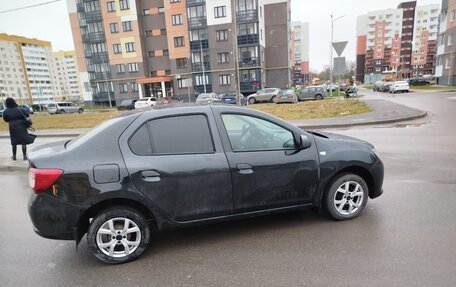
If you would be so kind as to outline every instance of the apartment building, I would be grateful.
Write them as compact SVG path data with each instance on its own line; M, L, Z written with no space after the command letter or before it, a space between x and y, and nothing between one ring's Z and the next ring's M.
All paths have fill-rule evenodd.
M357 80L372 83L386 77L401 78L410 78L415 76L432 75L435 70L435 60L439 10L437 5L416 6L416 1L403 2L396 8L370 12L366 15L358 17L357 28L357 69L356 76Z
M11 97L17 100L18 103L25 104L47 104L54 101L54 87L52 83L52 72L51 68L53 57L51 43L46 41L5 34L0 34L0 78L1 84L0 86L2 98Z
M296 22L292 22L292 58L293 80L295 84L310 84L310 66L309 59L310 55L309 42L309 23Z
M437 65L435 75L437 79L437 84L447 86L456 86L456 13L456 0L443 0L440 17L440 22L437 51Z
M223 92L235 90L235 61L237 61L239 73L239 84L241 91L247 94L267 86L287 87L290 83L291 75L290 41L291 37L290 20L290 0L284 0L139 0L67 0L81 80L89 88L84 93L85 100L103 103L114 100L118 103L123 99L151 96L161 97L170 96L194 99L196 94L204 92Z
M52 53L54 58L52 70L53 74L54 96L56 101L62 101L81 102L82 88L79 81L78 70L76 59L76 55L74 51L61 51Z

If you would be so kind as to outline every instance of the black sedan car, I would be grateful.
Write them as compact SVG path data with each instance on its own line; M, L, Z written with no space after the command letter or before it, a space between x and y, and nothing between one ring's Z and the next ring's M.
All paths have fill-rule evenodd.
M156 107L132 111L104 123L76 139L45 145L33 151L30 156L29 180L33 190L28 210L37 234L47 238L79 241L87 233L88 245L97 258L107 263L122 263L135 259L143 253L148 245L152 230L160 230L298 209L306 207L323 207L334 220L352 219L361 213L369 199L382 195L383 165L372 145L363 141L335 134L304 131L284 121L259 111L226 105L193 106L181 105L173 107Z
M128 99L124 99L126 100L122 100L122 102L118 105L117 106L117 110L121 111L122 110L133 110L135 107L135 102L138 100Z

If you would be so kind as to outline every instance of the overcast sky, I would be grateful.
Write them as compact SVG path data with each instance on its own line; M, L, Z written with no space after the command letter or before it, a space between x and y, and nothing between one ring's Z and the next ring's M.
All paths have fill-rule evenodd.
M375 10L394 8L403 1L396 0L291 0L292 21L310 22L310 65L312 70L321 71L324 66L329 64L329 49L331 24L330 15L333 14L335 18L346 15L335 23L334 41L348 41L349 43L343 55L349 60L354 61L356 44L356 22L357 16ZM66 1L62 1L29 9L4 14L0 14L0 32L51 41L54 51L74 49L67 10ZM0 0L0 11L50 1L48 0L16 0L12 1ZM418 0L418 5L433 4L440 4L442 0Z

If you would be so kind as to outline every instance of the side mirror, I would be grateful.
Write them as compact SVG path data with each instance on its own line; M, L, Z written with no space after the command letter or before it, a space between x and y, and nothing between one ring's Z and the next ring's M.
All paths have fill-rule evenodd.
M311 140L308 136L304 135L300 135L300 149L306 149L311 147L312 143L311 144Z

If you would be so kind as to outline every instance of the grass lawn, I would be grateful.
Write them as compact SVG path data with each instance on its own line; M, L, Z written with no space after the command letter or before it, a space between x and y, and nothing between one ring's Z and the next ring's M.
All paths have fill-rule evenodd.
M59 115L40 114L32 115L31 118L33 122L33 126L36 130L53 129L60 129L83 128L90 128L121 113L113 110L109 112L94 112L79 114L57 114ZM1 120L0 121L0 131L8 130L8 124Z
M358 100L350 99L346 100L342 99L340 100L306 101L295 104L265 104L249 105L250 108L266 112L283 119L288 120L313 119L320 118L326 118L344 116L364 113L372 111L365 103Z
M266 112L286 120L312 119L344 116L370 112L371 110L366 104L360 101L352 99L345 100L330 99L332 100L308 101L300 102L296 104L255 104L248 107ZM64 114L56 115L40 114L32 115L33 126L36 130L55 129L90 128L104 121L120 114L122 112L114 111L106 112L88 112L81 114ZM0 120L0 130L4 131L8 129L8 125L2 120Z
M456 90L456 86L439 86L429 85L425 85L423 86L410 86L410 89L413 90L443 90L441 91L450 90Z

